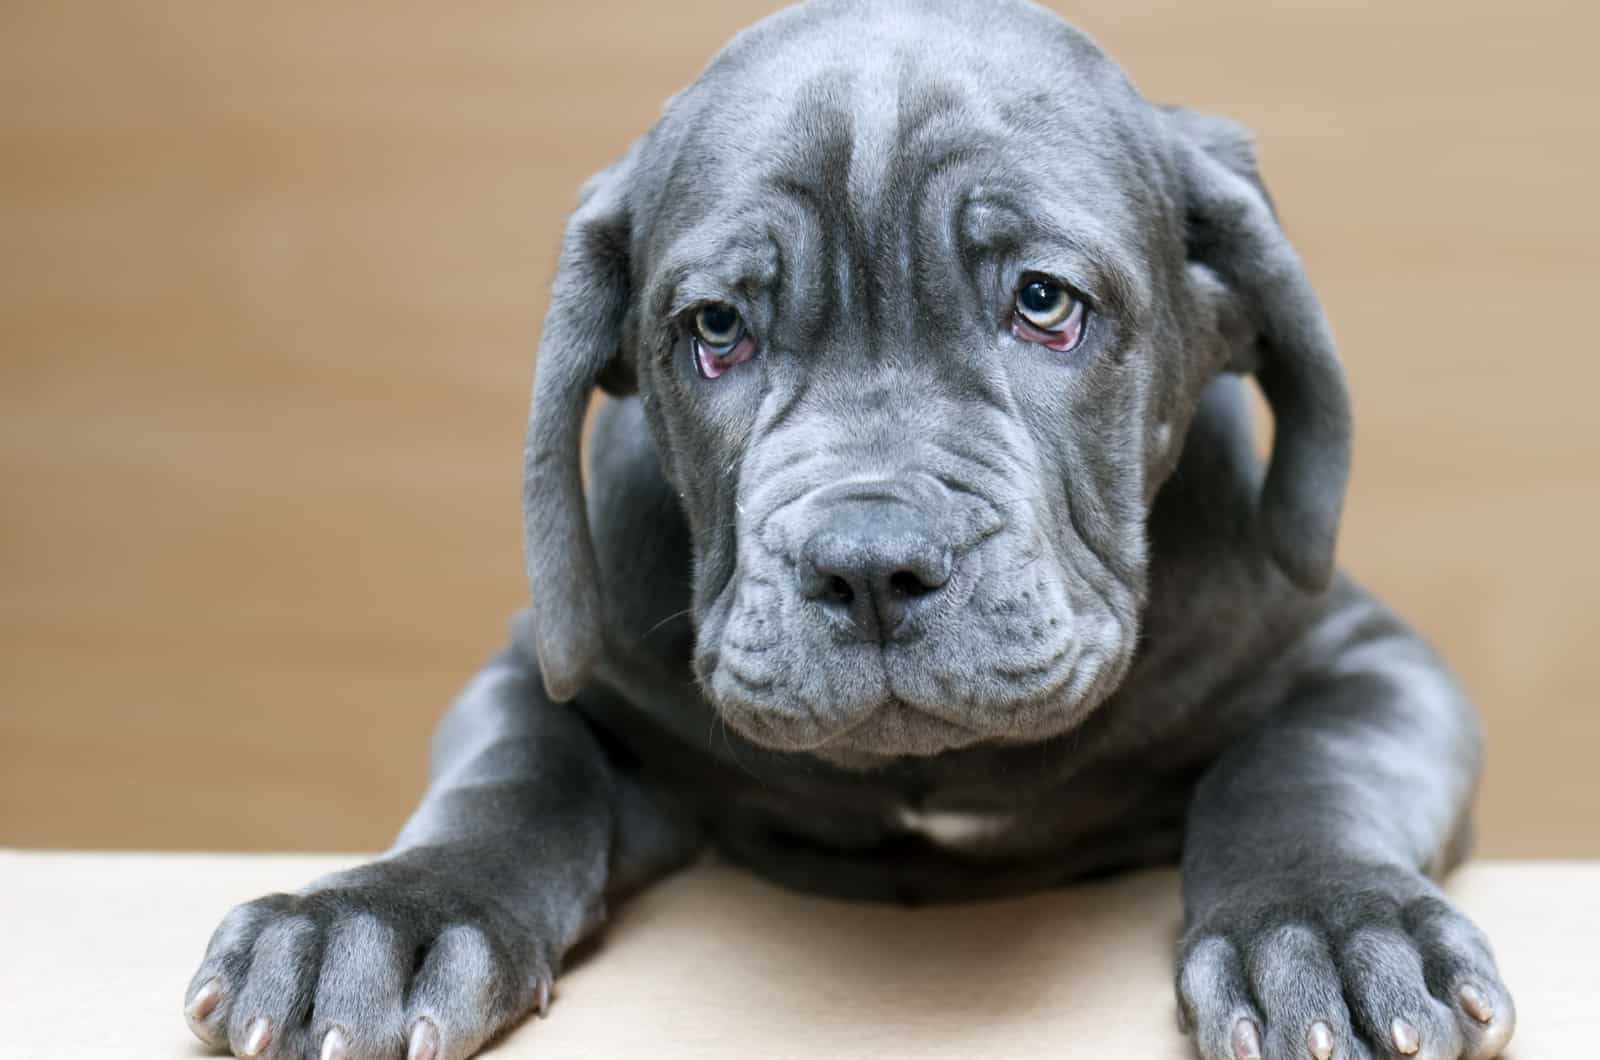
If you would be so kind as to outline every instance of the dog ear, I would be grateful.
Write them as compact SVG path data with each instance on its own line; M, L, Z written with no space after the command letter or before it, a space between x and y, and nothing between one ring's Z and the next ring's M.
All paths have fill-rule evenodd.
M1351 422L1349 397L1329 326L1299 258L1282 231L1258 173L1250 133L1232 121L1181 108L1164 109L1175 134L1176 156L1183 180L1189 260L1213 273L1232 299L1249 337L1233 354L1228 370L1254 372L1274 417L1274 443L1259 503L1259 528L1270 555L1287 576L1306 590L1320 591L1332 580L1336 537L1350 463Z
M594 546L587 520L580 465L582 434L589 398L598 384L613 392L628 389L633 373L619 349L631 300L629 191L634 157L633 153L588 181L567 224L538 351L523 468L523 516L526 569L534 601L532 639L547 692L556 701L568 700L579 691L600 652L606 627Z

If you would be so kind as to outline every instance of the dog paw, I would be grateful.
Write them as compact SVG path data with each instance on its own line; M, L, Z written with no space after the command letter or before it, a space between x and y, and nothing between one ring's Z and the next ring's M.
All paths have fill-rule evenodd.
M1184 937L1178 969L1179 1013L1204 1060L1487 1060L1500 1055L1512 1035L1516 1013L1482 932L1423 880L1391 881L1376 877L1351 881L1299 880L1261 882L1203 915Z
M460 1060L475 1053L489 1038L530 1011L544 1012L550 1001L558 950L541 930L487 899L466 893L447 876L391 860L332 876L297 895L271 895L233 908L218 927L185 996L185 1014L192 1031L209 1046L242 1057L335 1060Z

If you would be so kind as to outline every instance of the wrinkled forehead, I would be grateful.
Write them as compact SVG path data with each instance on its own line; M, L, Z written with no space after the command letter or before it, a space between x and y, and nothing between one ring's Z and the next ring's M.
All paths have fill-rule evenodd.
M977 258L996 255L1026 257L1033 267L1053 267L1106 300L1138 300L1136 262L1146 251L1151 159L1129 126L1143 115L1122 74L1082 37L1070 36L1071 47L1041 45L1012 62L997 64L994 49L920 27L902 37L880 26L878 40L770 49L735 46L669 107L647 165L657 176L647 253L655 312L669 314L695 301L783 285L802 290L804 306L860 306L914 293L948 299Z

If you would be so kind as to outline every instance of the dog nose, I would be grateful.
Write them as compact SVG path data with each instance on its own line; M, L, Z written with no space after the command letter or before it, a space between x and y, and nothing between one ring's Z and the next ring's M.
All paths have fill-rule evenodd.
M931 520L910 505L896 501L849 501L838 504L823 524L803 545L798 564L802 594L819 606L847 616L863 640L890 641L900 635L910 614L930 601L949 581L953 562L950 547Z

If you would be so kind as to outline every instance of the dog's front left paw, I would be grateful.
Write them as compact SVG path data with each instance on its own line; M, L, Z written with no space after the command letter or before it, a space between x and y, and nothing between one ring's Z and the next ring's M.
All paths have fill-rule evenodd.
M1184 936L1178 972L1180 1014L1204 1060L1374 1060L1393 1057L1420 1060L1489 1060L1500 1055L1512 1035L1516 1014L1483 934L1424 880L1358 876L1354 879L1292 879L1258 882L1204 915Z
M337 1060L462 1060L530 1010L542 1012L549 1002L558 953L548 933L482 895L470 894L450 877L413 865L379 862L322 881L303 893L271 895L236 907L222 920L185 995L185 1014L194 1033L212 1047L246 1057Z

